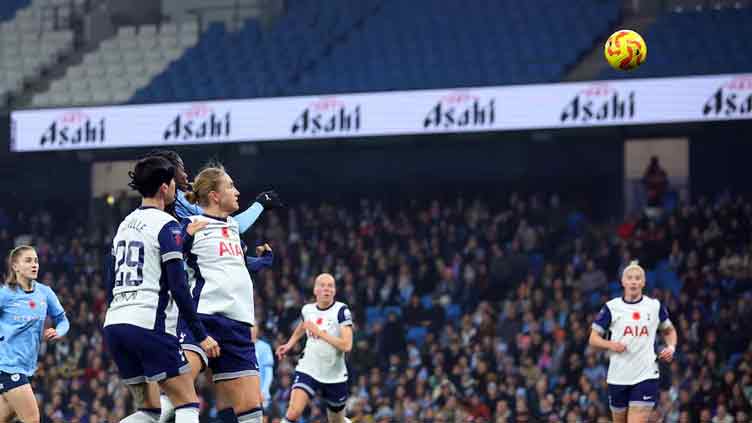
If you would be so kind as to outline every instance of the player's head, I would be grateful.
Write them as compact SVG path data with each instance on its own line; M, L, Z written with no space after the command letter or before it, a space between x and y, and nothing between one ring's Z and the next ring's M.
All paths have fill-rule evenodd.
M638 264L637 260L631 261L629 265L625 267L622 273L622 285L626 293L635 296L640 295L645 285L645 270Z
M169 161L175 168L175 177L176 187L182 191L186 191L189 187L188 179L188 175L182 159L178 153L172 150L153 150L144 157L161 157Z
M329 303L333 301L336 293L335 279L330 273L322 273L315 278L314 285L314 295L316 298L317 302Z
M8 254L6 262L6 267L7 271L4 281L9 287L17 287L21 279L28 280L33 280L37 278L39 267L38 257L34 247L27 245L21 245L11 250Z
M175 167L167 160L161 157L145 157L137 162L133 171L128 173L131 179L129 186L140 193L143 198L164 198L165 205L173 203L175 199Z
M200 171L191 185L191 190L186 193L186 200L193 204L198 204L205 209L210 208L218 208L221 212L232 213L238 210L239 206L238 202L239 192L235 187L234 182L221 164L213 164Z

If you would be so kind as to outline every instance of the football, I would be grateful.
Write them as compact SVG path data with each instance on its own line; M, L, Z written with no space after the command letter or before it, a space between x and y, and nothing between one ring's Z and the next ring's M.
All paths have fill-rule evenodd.
M645 62L647 55L647 47L645 41L637 32L630 30L619 30L612 34L607 40L604 47L604 54L606 59L610 66L617 70L628 71L635 69Z

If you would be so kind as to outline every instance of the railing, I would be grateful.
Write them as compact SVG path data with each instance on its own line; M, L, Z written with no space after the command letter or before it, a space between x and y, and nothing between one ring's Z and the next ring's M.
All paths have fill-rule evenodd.
M190 8L185 11L196 17L201 31L205 30L211 22L215 22L219 21L227 23L229 28L234 30L241 28L244 24L245 19L252 17L256 17L263 23L267 23L280 14L283 8L283 0L257 0L254 5L241 4L241 0L234 0L231 5L219 5Z

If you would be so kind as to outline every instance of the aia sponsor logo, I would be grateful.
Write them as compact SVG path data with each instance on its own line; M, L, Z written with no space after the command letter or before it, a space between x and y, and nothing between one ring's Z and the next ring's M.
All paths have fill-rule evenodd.
M40 146L68 146L66 145L78 146L84 144L103 144L106 140L106 120L104 117L100 118L95 117L81 111L69 111L62 114L52 122L42 134L39 140Z
M569 122L579 122L584 123L618 121L625 121L634 118L636 110L636 95L634 91L620 92L606 84L597 84L586 88L581 91L565 105L560 116L560 121L564 123Z
M448 129L461 128L484 127L494 126L496 115L496 102L495 98L484 98L467 91L458 91L449 94L441 98L428 112L423 122L423 128L439 128Z
M291 134L295 135L302 134L309 134L313 135L320 134L355 133L360 131L362 123L362 113L361 104L349 105L342 101L334 97L320 99L312 103L301 112L291 125Z
M752 114L752 75L746 75L735 78L724 84L716 90L706 102L703 108L703 116L711 116L715 117L720 116L730 117L741 116L746 116Z
M181 141L224 140L230 137L232 125L231 115L230 111L218 111L206 104L194 104L184 111L175 116L167 126L163 134L164 141Z

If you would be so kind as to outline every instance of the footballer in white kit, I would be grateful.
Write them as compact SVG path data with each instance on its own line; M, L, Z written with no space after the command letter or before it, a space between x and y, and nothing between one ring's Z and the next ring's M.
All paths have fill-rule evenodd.
M132 423L157 421L159 399L158 390L149 389L147 382L159 382L177 406L175 416L176 423L198 423L198 401L192 381L185 373L190 372L190 366L179 344L176 332L179 309L189 331L209 352L210 357L216 353L216 342L208 336L194 309L186 281L183 265L183 239L192 231L191 227L182 228L173 217L164 211L166 205L174 201L175 195L174 167L166 160L152 157L140 160L130 174L132 181L130 185L142 195L142 206L130 213L121 223L113 240L112 256L105 277L111 295L104 323L104 337L122 378L132 392L138 411L124 420Z
M609 366L607 378L610 405L616 421L625 421L626 413L645 415L645 420L658 399L658 388L659 370L657 358L670 362L676 347L676 333L666 308L660 301L642 294L644 283L644 271L635 262L624 270L622 281L626 295L608 301L601 309L592 325L590 345L609 350ZM655 353L656 334L661 331L668 345L659 355ZM610 333L610 340L605 339L606 333Z
M293 347L305 333L307 337L303 353L296 366L290 403L283 422L293 423L297 421L310 400L320 391L326 403L329 422L347 422L344 411L348 395L348 374L344 355L351 350L353 333L351 312L345 303L334 301L335 290L333 277L325 273L316 278L314 290L317 302L305 305L302 309L301 322L295 330L289 341L277 349L277 355L281 358Z

